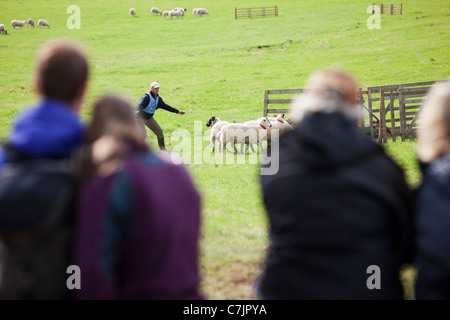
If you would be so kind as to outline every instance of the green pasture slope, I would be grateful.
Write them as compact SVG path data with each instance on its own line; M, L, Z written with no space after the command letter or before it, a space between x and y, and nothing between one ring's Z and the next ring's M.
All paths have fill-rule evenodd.
M0 36L0 139L7 139L14 118L19 111L36 101L32 88L35 51L47 40L62 37L76 39L83 43L88 52L92 71L82 119L88 120L93 102L104 93L113 92L125 95L134 105L154 80L161 84L160 94L168 104L191 113L181 116L160 110L156 116L166 133L167 147L176 149L180 140L172 132L183 132L192 135L191 145L208 153L208 135L205 124L209 117L218 116L223 120L240 122L262 116L264 90L302 88L309 74L319 68L331 65L340 66L355 74L362 87L448 79L450 52L450 14L448 0L403 1L403 16L381 15L381 29L370 30L367 26L367 8L373 1L340 0L316 1L269 0L223 1L199 0L136 0L132 1L104 0L44 1L0 0L0 23L5 24L9 34ZM230 164L208 163L202 158L192 156L187 166L202 196L203 204L201 251L202 288L208 299L253 299L251 288L259 274L267 243L267 225L258 182L259 164L239 156ZM421 179L415 161L415 141L388 143L387 149L405 170L412 185L416 185ZM234 20L234 8L269 6L278 5L279 17ZM12 19L24 20L29 18L48 20L52 29L31 28L13 29L10 24ZM153 5L167 11L175 7L187 8L185 18L171 19L149 15ZM69 29L66 24L71 14L66 11L70 5L78 5L81 11L81 29ZM206 7L210 16L196 17L191 14L194 7ZM413 272L405 276L409 294ZM136 8L136 18L128 14L130 7ZM151 132L150 144L157 144Z

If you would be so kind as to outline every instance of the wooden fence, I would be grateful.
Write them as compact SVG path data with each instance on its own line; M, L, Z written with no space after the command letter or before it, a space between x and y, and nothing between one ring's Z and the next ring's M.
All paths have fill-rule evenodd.
M254 18L270 16L278 16L278 9L277 5L272 7L265 7L243 8L236 8L235 6L235 19L242 18Z
M359 100L361 109L366 116L361 118L359 122L361 129L365 134L381 143L386 143L389 137L395 142L398 136L403 141L407 139L411 139L416 137L416 130L419 124L418 117L418 113L422 105L431 86L438 81L423 82L384 86L370 87L365 90L359 89ZM263 117L269 114L282 113L289 113L291 104L294 98L302 94L305 89L291 89L287 90L266 90L264 96L264 104Z
M402 3L399 3L395 4L372 4L372 14L374 14L375 13L374 6L378 6L380 9L380 14L400 15L402 15L402 10L403 8Z

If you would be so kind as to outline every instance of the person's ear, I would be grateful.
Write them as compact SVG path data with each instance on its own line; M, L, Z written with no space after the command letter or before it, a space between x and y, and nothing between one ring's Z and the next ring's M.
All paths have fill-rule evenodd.
M43 95L43 92L39 78L35 78L32 86L32 90L34 93L39 95Z

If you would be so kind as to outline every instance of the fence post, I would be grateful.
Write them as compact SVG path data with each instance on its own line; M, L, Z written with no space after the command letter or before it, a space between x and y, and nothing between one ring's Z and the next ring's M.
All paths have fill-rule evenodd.
M235 19L237 19L237 7L235 7Z
M251 8L248 8L247 11L248 18L251 18Z
M380 13L383 14L383 4L380 5L381 9L380 7Z
M375 4L373 2L372 7L372 16L375 12L374 8Z
M402 3L400 3L400 15L402 15Z
M392 141L395 142L396 142L395 125L395 114L394 110L395 100L392 88L390 91L390 103L391 121L391 129Z
M368 99L369 117L369 125L370 135L371 139L374 139L373 121L372 104L372 92L370 88L368 88Z
M403 89L401 85L398 90L399 96L399 104L400 124L400 130L401 140L402 142L405 141L406 123L406 113L403 95Z
M390 14L393 15L393 8L394 4L391 4L390 9Z
M268 101L268 90L265 90L264 99L264 104L263 117L267 117Z
M386 143L387 142L386 133L386 119L385 114L386 116L385 107L384 91L383 87L380 87L380 110L379 137L378 141L382 143Z
M275 16L278 16L278 8L279 7L275 6Z
M364 108L363 103L364 105L363 99L362 88L359 88L358 95L358 99L360 106L361 114L360 121L362 132L365 136L365 129L364 112Z

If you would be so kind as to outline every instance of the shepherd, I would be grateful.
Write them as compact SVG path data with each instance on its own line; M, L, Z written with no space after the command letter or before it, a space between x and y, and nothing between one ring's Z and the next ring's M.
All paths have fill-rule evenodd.
M143 130L144 138L147 137L145 125L156 135L158 143L160 150L166 150L165 146L164 137L163 131L161 127L154 118L154 115L157 109L161 108L174 113L183 115L185 112L172 107L165 103L159 95L159 90L160 86L158 82L152 82L150 92L143 94L141 98L137 104L136 117L140 126Z

